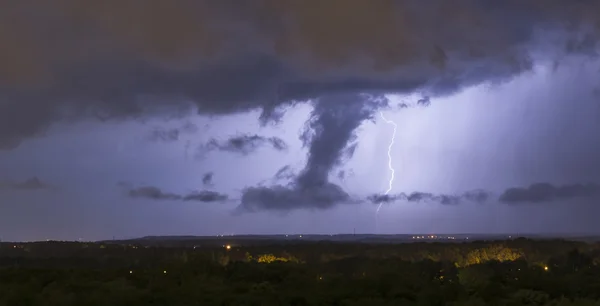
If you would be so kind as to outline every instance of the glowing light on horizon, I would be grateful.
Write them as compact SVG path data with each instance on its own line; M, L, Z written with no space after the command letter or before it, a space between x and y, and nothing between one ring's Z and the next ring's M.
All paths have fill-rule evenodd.
M388 148L387 152L388 160L388 167L391 173L389 181L387 190L385 191L384 195L388 195L393 188L393 183L395 176L395 170L393 166L393 162L392 157L391 150L394 144L397 130L397 125L394 121L386 119L382 112L380 112L381 118L388 124L393 125L393 131ZM378 206L376 212L376 232L377 230L377 224L379 212L384 202L380 202Z

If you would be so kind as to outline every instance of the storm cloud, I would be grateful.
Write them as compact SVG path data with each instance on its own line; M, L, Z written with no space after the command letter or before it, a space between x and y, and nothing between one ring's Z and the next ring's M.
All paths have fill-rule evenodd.
M555 191L532 197L540 205L507 205L531 202L527 185L534 182L568 183L599 182L598 97L598 43L600 2L588 0L500 0L401 0L252 0L124 0L120 1L30 0L26 1L0 1L0 143L0 167L3 178L15 180L2 187L2 202L25 205L4 205L0 229L13 237L44 239L47 234L86 238L150 232L242 233L343 232L356 226L359 232L382 232L573 231L599 228L593 218L595 196L559 197ZM35 175L67 189L65 193L35 192L14 183ZM229 145L228 138L241 134L280 137L290 146L285 153L268 141L251 141L245 146ZM202 178L209 170L219 174L214 180L232 205L192 205L220 197ZM374 199L379 203L396 201L376 224L370 213L376 207L366 196L389 189L392 196ZM396 172L390 187L386 153L393 130L378 117L380 112L398 125L394 146L390 150ZM285 220L258 213L233 219L222 212L237 206L240 212L292 212ZM202 143L212 148L205 160L194 159ZM115 192L114 182L120 179L150 184L123 186ZM199 130L192 135L182 126L189 119ZM494 193L460 193L476 186ZM381 96L389 97L390 103L372 101ZM272 177L284 164L289 168ZM377 126L368 122L375 115Z
M600 185L592 183L584 184L576 183L578 184L555 185L548 183L536 183L526 187L512 187L507 189L500 193L498 197L493 197L491 192L480 190L469 191L458 195L436 194L425 192L419 192L392 194L375 194L367 197L368 201L375 204L399 202L399 201L412 202L437 202L441 204L459 204L463 202L471 202L481 204L493 200L507 204L546 203L559 200L584 199L595 199L600 197Z
M559 200L566 200L580 198L597 198L600 194L600 186L596 184L580 184L554 185L547 183L537 183L525 188L510 188L503 192L499 198L501 202L510 204L525 203L536 203L549 202Z
M358 203L339 186L331 183L326 183L321 185L314 185L304 189L296 185L292 186L286 186L278 185L266 187L262 186L252 187L246 188L243 192L240 205L235 210L241 213L249 212L272 211L285 212L300 209L307 209L311 210L318 209L329 209L340 203Z
M165 192L160 189L156 187L150 186L143 186L145 187L140 187L132 189L127 191L127 195L132 198L139 198L157 200L178 200L182 199L182 196L177 194Z
M308 100L339 92L422 92L430 96L450 93L473 84L502 81L531 68L534 61L568 53L589 54L597 43L599 18L594 12L600 5L594 1L524 1L511 0L496 2L468 0L457 3L445 1L338 0L326 1L260 0L242 3L235 1L183 0L169 1L154 0L95 1L60 0L56 1L30 1L0 4L0 43L4 46L0 52L0 148L9 149L18 146L25 138L39 136L55 122L76 118L127 119L192 109L205 114L227 114L256 109L264 110L263 119L280 118L283 105L292 101ZM543 44L552 36L555 50L548 51L548 45Z
M308 158L304 169L295 177L293 182L288 186L277 185L269 187L262 186L244 189L239 210L253 212L261 210L273 210L314 209L329 209L337 204L352 202L350 196L340 186L329 182L329 176L337 166L341 166L348 156L348 147L352 153L356 145L350 142L355 139L355 132L362 122L372 118L376 110L387 105L388 101L382 97L375 97L362 94L338 94L321 98L317 101L303 132L300 137L304 146L308 148Z
M214 191L202 190L204 191L195 192L187 195L183 197L184 202L185 201L189 201L208 202L220 202L224 201L228 199L228 196L224 194Z
M281 138L275 137L267 137L256 135L244 134L233 136L225 140L218 140L214 138L210 139L207 143L201 145L198 149L198 156L203 157L208 153L214 151L228 152L243 155L247 155L254 152L260 148L266 146L268 146L278 151L285 151L288 149L288 145Z
M417 192L393 194L375 194L367 197L368 201L374 204L391 203L399 201L412 202L418 203L419 202L432 202L444 205L457 205L465 202L469 202L481 204L489 200L492 194L483 190L473 190L456 195L448 194L435 194L427 192Z
M127 190L126 194L131 198L146 199L163 201L167 200L174 201L186 201L209 202L221 202L227 200L229 196L213 191L208 191L206 190L193 192L189 194L183 195L166 192L157 187L151 186L144 186Z
M107 122L185 113L191 111L206 115L224 115L262 109L261 122L279 121L288 104L311 103L313 110L300 139L308 150L307 163L288 186L275 185L246 188L240 206L249 210L272 207L273 199L290 199L287 208L327 208L351 198L343 189L329 181L329 175L351 157L357 147L356 130L377 111L390 105L381 97L385 93L419 94L418 106L428 106L433 98L451 94L468 87L484 83L501 83L532 69L535 63L558 61L568 54L589 56L597 45L600 19L595 13L600 4L594 1L509 0L498 2L467 0L458 3L446 1L338 0L327 1L259 0L250 2L197 0L136 0L91 2L62 0L6 3L0 5L0 67L0 149L14 149L25 139L42 135L53 123L90 118ZM200 152L223 151L246 155L265 145L284 151L288 146L279 138L254 135L239 135L226 140L211 139L200 148ZM455 198L416 193L405 196L410 200L435 199L445 203L455 203ZM179 139L179 129L168 129L156 134L157 139L171 141ZM166 196L151 188L137 195ZM320 204L305 204L310 199Z

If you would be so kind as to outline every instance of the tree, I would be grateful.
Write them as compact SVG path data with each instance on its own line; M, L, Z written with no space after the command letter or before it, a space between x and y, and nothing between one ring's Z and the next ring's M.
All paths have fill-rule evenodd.
M466 290L470 292L474 292L481 289L486 286L489 285L494 274L494 271L487 265L481 264L476 265L471 265L467 267L459 269L458 274L459 283L464 286Z

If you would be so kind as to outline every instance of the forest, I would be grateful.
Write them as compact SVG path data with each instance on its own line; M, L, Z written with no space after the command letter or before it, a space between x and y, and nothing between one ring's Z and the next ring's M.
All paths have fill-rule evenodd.
M501 241L474 241L458 243L423 242L390 244L333 242L288 243L234 244L165 247L132 243L76 242L0 243L0 306L51 305L55 306L70 305L170 305L174 306L209 305L341 305L353 306L404 305L600 305L600 244L562 240L535 240L521 238Z

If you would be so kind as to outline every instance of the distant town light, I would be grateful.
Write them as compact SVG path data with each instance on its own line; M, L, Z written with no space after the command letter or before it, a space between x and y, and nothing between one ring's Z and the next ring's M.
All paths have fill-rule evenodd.
M130 270L129 273L132 274L134 272Z
M548 266L544 266L544 270L547 271L548 271L549 267L548 269Z
M168 274L167 273L166 269L165 271L163 271L164 274Z
M224 247L228 250L232 249L231 248L231 245L227 245Z

